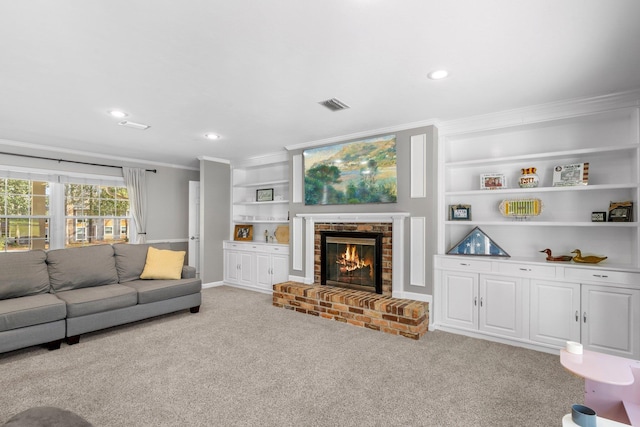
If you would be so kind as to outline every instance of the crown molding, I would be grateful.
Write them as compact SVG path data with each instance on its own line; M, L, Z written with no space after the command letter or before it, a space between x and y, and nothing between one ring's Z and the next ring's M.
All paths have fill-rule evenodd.
M560 101L498 112L439 122L438 127L439 136L450 136L479 131L485 131L509 127L518 126L574 117L578 117L601 112L640 106L640 89L622 92L587 98L583 98Z
M284 146L289 151L319 146L327 144L346 141L359 138L366 138L391 132L395 132L429 126L437 126L440 121L436 119L429 119L427 120L409 123L364 131L318 140Z
M289 158L288 151L281 151L270 153L263 155L240 160L240 161L233 163L233 166L239 168L248 167L252 167L269 164L277 163L288 162Z
M11 146L21 148L44 151L50 153L61 153L75 155L92 158L93 159L103 159L114 160L120 163L124 162L139 165L145 165L179 169L194 170L196 171L200 169L197 168L181 165L150 161L141 159L109 155L70 149L60 148L53 149L50 147L38 144L29 143L18 141L4 139L0 139L0 145Z
M218 158L207 156L199 156L196 158L200 161L209 161L218 163L229 164L231 163L230 160L226 159Z

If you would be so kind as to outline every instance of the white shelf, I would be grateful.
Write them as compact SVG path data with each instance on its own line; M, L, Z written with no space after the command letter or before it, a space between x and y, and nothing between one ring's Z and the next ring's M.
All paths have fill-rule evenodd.
M280 204L288 204L290 200L275 200L273 201L265 201L259 202L255 201L249 202L237 202L233 204L240 205L259 205Z
M282 218L284 219L275 219L271 220L267 219L256 219L248 220L238 219L234 220L235 223L250 224L286 224L290 221L289 220Z
M638 228L639 224L638 222L584 222L562 221L547 221L525 220L512 220L496 221L445 221L445 225L469 225L478 226L482 225L487 226L504 226L527 227L573 227L620 228Z
M457 191L445 192L445 196L479 195L514 194L529 194L534 193L557 192L591 191L615 190L622 189L636 189L640 188L640 185L636 183L623 183L619 184L585 185L553 187L517 188L508 188L496 190L475 190Z
M265 187L271 185L275 186L288 185L289 181L287 180L275 180L273 181L265 181L245 183L240 184L236 184L232 187L237 188L238 188L261 187L263 186Z
M623 145L618 146L569 150L553 152L539 153L505 157L489 158L445 163L446 168L465 168L475 166L487 166L514 163L525 161L536 161L548 159L593 155L626 151L633 152L639 148L635 145Z

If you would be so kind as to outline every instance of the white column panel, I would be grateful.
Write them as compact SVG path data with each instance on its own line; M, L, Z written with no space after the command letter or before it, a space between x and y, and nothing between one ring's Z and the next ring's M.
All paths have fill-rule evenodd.
M426 244L425 240L426 232L426 217L412 217L410 220L410 275L410 284L413 286L425 286L425 264Z
M293 270L302 270L302 261L303 243L302 239L303 235L302 226L302 218L295 217L293 220L293 237L292 241L293 245L292 249L293 251Z
M292 159L292 172L293 176L292 189L293 194L292 197L292 203L302 203L303 199L303 174L302 155L294 155Z
M411 136L411 198L422 198L426 197L426 134L417 135Z

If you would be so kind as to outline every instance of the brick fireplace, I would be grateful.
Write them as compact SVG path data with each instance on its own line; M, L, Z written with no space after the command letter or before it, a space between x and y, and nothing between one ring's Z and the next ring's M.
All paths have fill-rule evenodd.
M395 211L394 213L352 214L297 214L296 217L305 219L305 242L303 247L302 239L296 240L296 235L302 234L302 227L294 236L293 248L294 254L294 266L297 265L296 256L301 256L304 247L304 266L305 272L304 283L286 282L273 285L273 305L294 311L404 337L418 340L428 331L429 309L427 302L416 301L402 298L404 278L404 221L410 214ZM367 290L322 285L321 248L323 232L340 232L370 234L381 234L381 294Z
M379 259L373 260L379 262L379 266L372 263L371 268L379 267L379 274L380 284L378 293L375 285L371 287L363 286L359 282L354 285L342 284L340 280L335 280L329 285L369 291L388 296L392 296L392 223L316 223L314 229L314 283L326 285L326 276L323 281L323 266L326 271L327 260L322 258L323 250L323 235L332 237L343 236L345 242L350 240L357 242L362 239L375 239L378 234L380 238Z

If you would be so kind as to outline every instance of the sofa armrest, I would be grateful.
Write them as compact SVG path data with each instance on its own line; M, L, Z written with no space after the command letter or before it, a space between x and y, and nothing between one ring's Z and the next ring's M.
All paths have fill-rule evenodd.
M191 266L185 265L182 268L181 278L185 279L186 278L195 278L196 276L196 268Z

